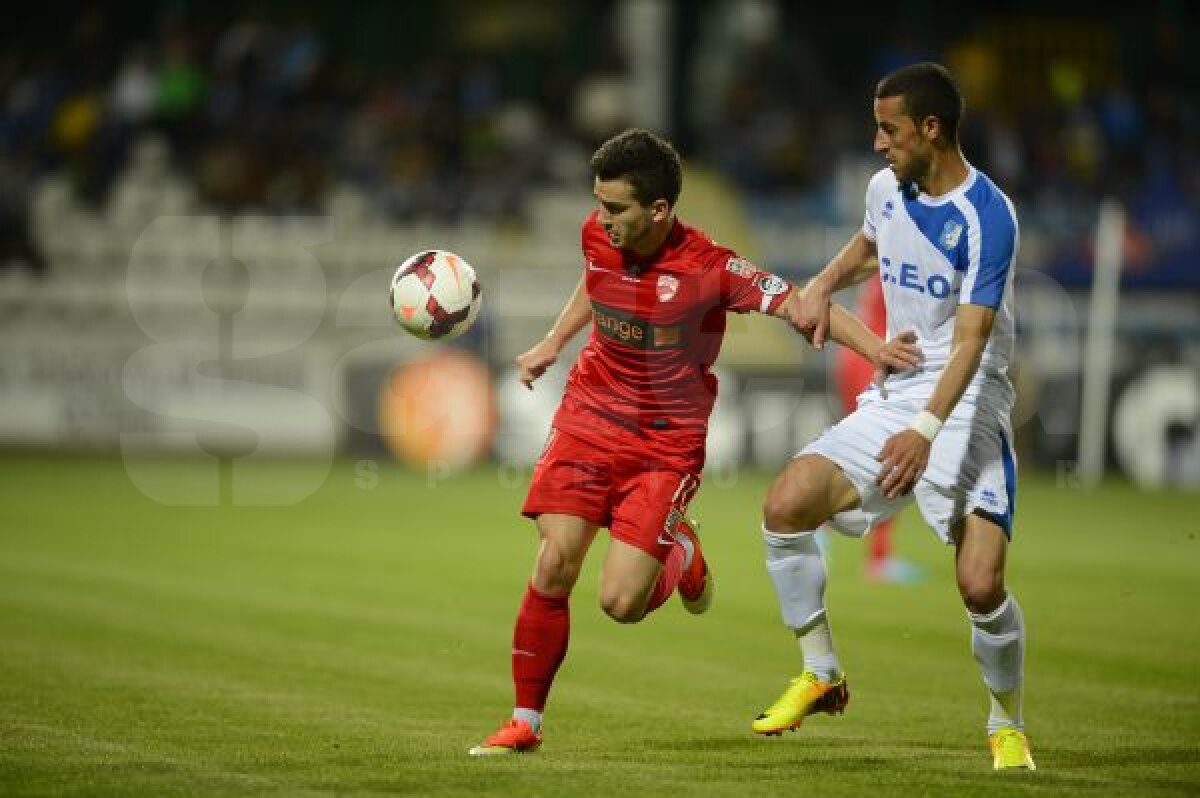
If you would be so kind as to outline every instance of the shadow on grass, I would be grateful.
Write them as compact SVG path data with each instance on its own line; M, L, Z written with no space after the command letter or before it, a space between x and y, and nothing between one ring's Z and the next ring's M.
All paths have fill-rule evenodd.
M1041 757L1060 767L1129 766L1148 765L1193 765L1200 764L1200 747L1179 745L1181 746L1127 747L1116 750L1098 751L1094 750L1055 748L1051 747L1036 749Z
M880 749L879 740L862 737L804 737L799 734L787 733L777 737L745 735L723 737L670 739L650 738L636 741L635 748L651 753L687 753L691 752L744 754L747 750L757 747L767 749L784 749L799 755L810 755L816 758L829 758L823 754L847 750ZM981 748L981 744L954 745L907 740L891 740L887 748L897 751L897 758L910 758L915 755L952 752L966 754L977 753Z
M719 753L742 754L755 739L742 736L726 736L707 738L648 738L637 740L633 747L651 756L662 754L678 754L698 753L708 754Z
M1100 787L1191 792L1200 781L1196 775L1174 778L1167 775L1148 775L1143 772L1120 773L1122 769L1162 766L1192 766L1200 764L1200 749L1186 745L1127 748L1104 751L1050 747L1034 748L1040 768L1037 772L1015 771L998 776L990 768L990 757L982 741L969 741L959 744L921 740L893 740L882 751L878 740L858 737L791 739L787 734L781 739L766 739L737 736L665 740L658 738L637 740L634 749L650 760L662 755L678 757L689 754L719 759L719 767L733 771L803 765L848 772L880 770L903 772L919 763L925 767L931 783L956 784L989 783L990 779L1003 778L1011 785L1087 789Z

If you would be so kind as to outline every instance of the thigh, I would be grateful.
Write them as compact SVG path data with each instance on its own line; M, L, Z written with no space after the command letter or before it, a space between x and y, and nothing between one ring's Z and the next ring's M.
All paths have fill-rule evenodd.
M573 516L599 526L608 526L611 520L613 453L560 430L552 429L546 448L535 465L529 490L521 513L534 520L543 514L557 514Z
M955 547L956 569L961 571L982 572L1002 574L1005 566L1008 542L1001 527L989 518L974 514L970 514L954 525L953 538Z
M858 507L860 503L858 492L836 463L820 453L800 454L787 464L777 476L768 490L764 510L764 522L776 533L812 531L838 514Z
M993 519L972 513L957 523L954 527L956 580L961 594L969 609L978 612L987 612L998 606L1005 597L1004 576L1008 542L1003 530Z
M700 475L673 471L649 471L641 474L631 473L617 483L614 490L613 518L610 530L612 540L605 560L600 587L602 597L623 597L634 605L643 606L654 587L663 563L675 544L675 528L686 516L687 508L700 484Z
M606 603L606 598L623 597L630 605L644 608L662 569L662 562L645 550L614 537L611 541L603 566L600 583L600 592L602 603Z
M1006 419L964 400L940 432L931 451L929 466L914 491L924 519L945 543L953 543L962 521L977 511L987 514L1006 536L1011 536L1016 500L1017 463L1011 444Z
M912 417L919 409L900 402L876 400L862 403L859 408L825 432L802 450L796 462L814 455L831 463L854 491L857 506L846 507L840 495L831 496L838 502L830 507L830 525L839 532L855 535L862 535L876 523L894 514L912 501L911 495L888 499L874 482L881 468L877 457L888 438L906 428Z
M700 484L699 474L670 471L649 471L641 474L629 474L615 483L610 531L613 539L645 553L660 564L665 560L675 542L674 530L680 521L685 519L688 506Z

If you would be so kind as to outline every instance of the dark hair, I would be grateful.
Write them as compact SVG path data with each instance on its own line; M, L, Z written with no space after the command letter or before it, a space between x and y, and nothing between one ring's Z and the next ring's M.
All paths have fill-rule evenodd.
M645 207L661 198L673 207L678 199L682 186L682 169L679 155L669 142L653 133L643 129L628 129L604 142L593 154L590 164L593 175L601 180L625 179L632 185L634 198Z
M940 64L925 62L903 67L892 72L878 82L875 92L875 99L902 96L909 116L918 124L931 115L939 120L943 134L948 143L956 144L958 140L958 127L964 112L964 101L956 82L949 72Z

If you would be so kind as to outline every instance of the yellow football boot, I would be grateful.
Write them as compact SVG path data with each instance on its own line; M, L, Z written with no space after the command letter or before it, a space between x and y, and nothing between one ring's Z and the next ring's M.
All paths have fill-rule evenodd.
M835 714L843 712L849 700L848 686L844 675L833 682L826 682L810 671L806 671L792 681L777 701L758 716L752 723L752 730L756 733L770 736L798 728L805 717L820 712Z
M1023 732L1014 728L1001 728L989 736L989 743L993 756L993 770L1020 769L1036 770L1036 766L1032 758L1029 747L1028 740Z

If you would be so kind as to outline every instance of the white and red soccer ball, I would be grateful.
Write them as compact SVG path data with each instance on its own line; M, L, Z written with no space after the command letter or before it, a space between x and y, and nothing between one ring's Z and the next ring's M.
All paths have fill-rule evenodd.
M400 264L391 282L389 298L391 308L399 325L413 335L426 340L449 340L462 334L474 323L481 306L481 291L475 271L463 258L451 252L440 250L429 250L412 255Z

